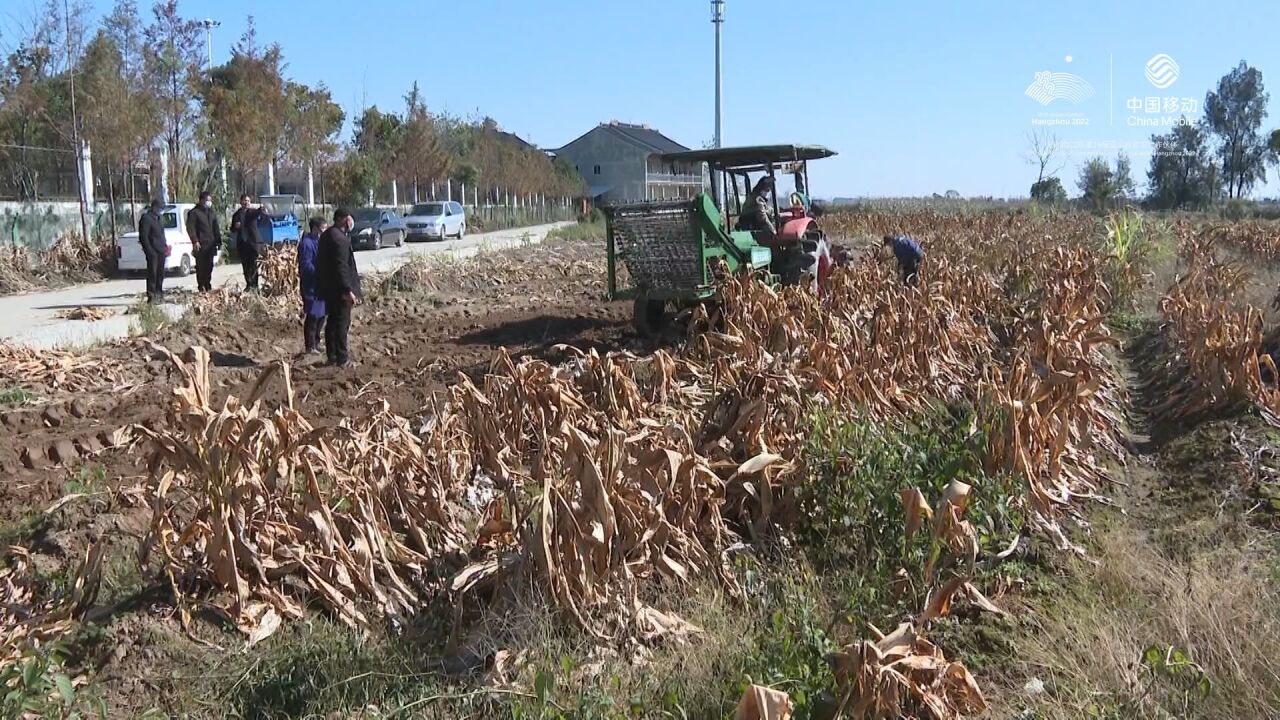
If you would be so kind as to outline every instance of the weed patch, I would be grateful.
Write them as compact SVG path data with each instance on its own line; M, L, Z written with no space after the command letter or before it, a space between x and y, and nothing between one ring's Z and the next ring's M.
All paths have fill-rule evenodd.
M603 222L588 222L571 225L567 225L550 231L545 238L545 242L551 242L558 241L566 243L600 241L604 240L606 230Z
M156 334L159 330L170 322L169 316L157 305L145 302L140 302L129 312L132 317L130 325L131 333L136 336L150 336Z
M0 389L0 406L9 407L20 406L30 404L36 401L37 396L24 388L18 387L11 387Z

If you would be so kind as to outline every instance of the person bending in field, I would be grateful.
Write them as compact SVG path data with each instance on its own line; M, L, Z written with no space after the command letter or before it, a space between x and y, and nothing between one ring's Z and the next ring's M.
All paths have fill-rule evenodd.
M919 241L907 235L888 235L883 238L885 246L891 247L898 264L903 283L913 287L917 286L919 281L919 270L924 257L924 253Z
M320 238L327 226L323 218L314 217L309 220L309 230L302 237L299 243L297 254L299 286L303 309L304 353L309 354L321 354L321 333L326 321L326 302L318 296L316 258Z

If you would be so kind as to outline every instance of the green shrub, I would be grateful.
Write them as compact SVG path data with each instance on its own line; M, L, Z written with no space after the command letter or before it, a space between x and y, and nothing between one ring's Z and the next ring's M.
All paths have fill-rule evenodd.
M798 532L802 544L818 552L815 561L858 567L875 574L891 564L895 570L903 562L903 517L900 490L917 487L932 501L940 496L941 490L954 478L979 487L983 482L976 451L982 447L984 437L968 409L957 410L955 415L939 405L897 428L882 421L858 417L848 419L816 416L811 427L807 452L812 478L799 492L801 522Z

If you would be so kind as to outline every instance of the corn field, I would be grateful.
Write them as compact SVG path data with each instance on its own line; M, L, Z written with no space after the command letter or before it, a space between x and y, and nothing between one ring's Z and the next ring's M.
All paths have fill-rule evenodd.
M1136 263L1142 218L1000 214L949 215L929 211L845 214L823 219L830 234L855 240L852 262L837 271L823 295L736 278L724 282L715 301L694 308L682 344L641 354L560 348L560 362L498 354L486 373L457 380L412 418L394 413L386 399L367 389L353 395L346 418L333 425L308 416L295 397L293 370L283 361L268 367L248 392L215 400L210 352L197 346L179 354L157 347L178 374L165 423L133 430L149 460L144 494L151 516L137 556L146 573L167 585L186 624L198 607L222 613L253 646L316 605L355 630L404 628L441 601L452 609L449 645L464 647L481 619L507 611L515 598L533 589L570 625L601 644L678 642L702 631L653 598L713 582L732 598L745 595L730 556L790 535L800 522L799 498L816 477L804 454L814 414L857 415L898 430L936 402L966 404L986 430L978 455L983 473L1014 479L1028 529L1067 553L1086 553L1072 538L1085 501L1107 499L1110 459L1121 459L1121 389L1110 358L1119 346L1107 323L1125 295L1148 280ZM842 716L956 718L983 712L987 701L970 671L929 639L931 625L960 606L995 615L1005 611L978 588L981 547L969 514L977 490L955 478L942 488L900 487L902 539L928 545L922 561L903 556L897 578L912 587L910 616L887 633L873 626L829 658ZM1160 302L1168 397L1155 411L1174 420L1235 403L1255 406L1274 422L1280 413L1273 339L1261 310L1234 301L1246 271L1216 251L1221 241L1198 225L1174 224L1187 268ZM883 256L878 237L908 227L928 248L919 287L906 287ZM278 252L262 268L272 304L291 307L297 283L295 258ZM52 385L73 386L85 370L70 357L40 362L9 349L10 358ZM83 604L73 598L69 609L48 608L32 617L72 618ZM22 602L20 550L8 591ZM237 300L214 294L197 300L210 306ZM91 556L82 573L92 588L96 561ZM6 628L30 625L7 617Z
M496 612L518 587L536 587L579 629L604 642L635 636L652 642L698 629L644 601L653 588L717 581L732 595L741 591L727 561L730 546L787 533L796 521L796 492L809 478L804 463L805 420L815 408L866 412L885 423L896 424L934 399L973 401L995 428L983 455L987 470L1021 476L1025 506L1034 524L1064 549L1075 549L1064 530L1075 500L1103 492L1102 458L1118 452L1115 380L1102 351L1114 342L1104 322L1109 296L1098 254L1035 233L1031 220L953 224L943 216L924 214L910 221L929 239L927 282L919 289L900 286L883 263L868 255L836 275L827 297L737 279L725 285L718 303L695 310L683 348L642 356L575 351L564 364L499 357L479 384L461 375L418 430L376 398L356 398L365 409L336 428L317 428L294 406L288 365L273 366L249 396L212 403L209 354L197 347L171 360L182 376L165 428L139 431L151 453L151 528L140 550L144 564L167 579L181 606L213 596L253 643L304 612L299 587L352 627L404 623L443 592L454 605L456 642L477 612ZM889 717L926 708L938 718L981 710L982 695L964 666L948 661L925 639L928 625L958 601L999 612L973 585L977 538L963 517L970 488L957 481L941 499L904 489L904 534L932 520L933 560L914 572L928 593L913 624L847 649L837 668L848 709ZM261 399L270 384L283 385L287 402L270 408ZM1089 236L1098 229L1083 221L1067 231ZM861 230L884 226L864 216Z

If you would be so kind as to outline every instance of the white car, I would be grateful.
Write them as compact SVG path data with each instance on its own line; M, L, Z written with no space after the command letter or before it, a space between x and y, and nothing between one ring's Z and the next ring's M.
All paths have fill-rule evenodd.
M166 270L184 276L191 274L195 267L193 243L186 231L186 214L196 206L190 203L181 203L174 205L166 205L161 211L160 216L167 243L165 265ZM140 272L146 270L146 261L140 245L137 230L120 236L116 241L117 268L121 272ZM216 256L214 261L217 265L221 258Z
M449 237L464 238L466 230L466 217L464 208L460 203L453 201L439 201L414 205L404 219L408 231L406 239L410 241L419 240L443 240Z

